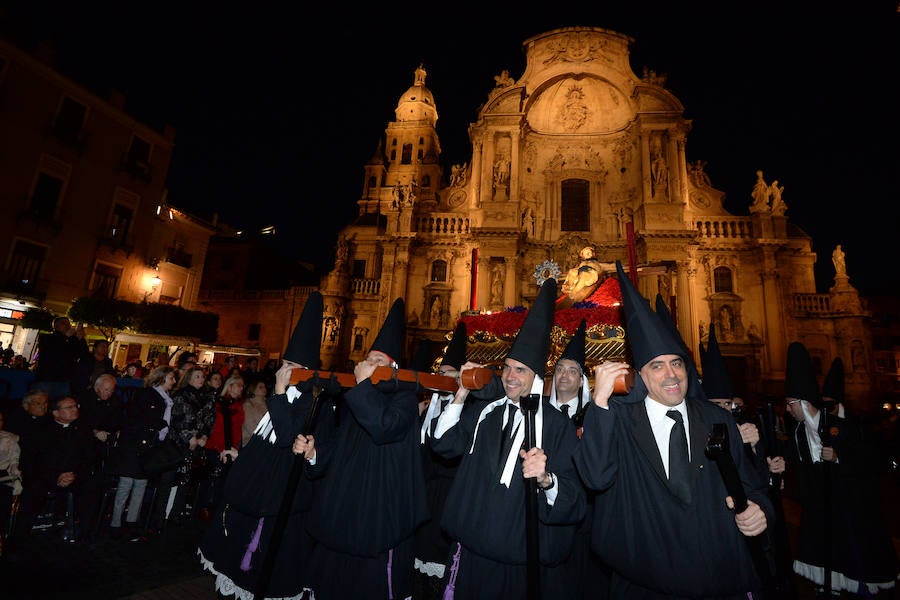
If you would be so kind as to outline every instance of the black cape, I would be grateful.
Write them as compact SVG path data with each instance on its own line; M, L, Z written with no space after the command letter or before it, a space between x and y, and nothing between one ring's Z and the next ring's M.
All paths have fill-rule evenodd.
M647 391L642 379L637 378L629 396L610 398L609 409L588 410L585 420L582 438L575 456L575 463L585 485L602 493L596 495L593 530L593 548L613 571L613 591L630 586L643 590L643 597L715 597L760 592L761 585L747 539L736 527L734 513L725 506L727 492L715 462L704 455L707 439L714 423L725 423L728 430L729 448L748 499L760 505L770 523L774 517L771 502L759 477L747 460L736 424L728 412L709 402L691 387L687 403L690 432L692 480L691 502L686 504L670 491L661 457L652 432L644 403Z

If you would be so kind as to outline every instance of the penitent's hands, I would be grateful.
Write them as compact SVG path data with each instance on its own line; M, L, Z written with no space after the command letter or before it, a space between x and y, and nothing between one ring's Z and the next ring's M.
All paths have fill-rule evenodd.
M302 434L298 434L292 446L292 450L295 455L299 455L302 454L306 460L310 461L315 457L316 453L314 435L309 435L305 436Z
M456 377L458 388L454 395L453 404L463 404L470 391L468 388L465 388L462 382L461 372L470 369L483 367L483 365L472 361L466 361L460 368Z
M354 374L357 384L371 377L375 370L377 365L366 360L364 360L357 363L354 368Z
M613 392L616 379L619 377L623 377L629 372L630 368L627 363L619 362L605 362L594 366L595 383L593 397L594 403L601 408L608 408L608 401Z
M546 485L546 479L548 475L546 471L546 466L547 458L544 452L541 448L533 448L527 451L520 449L519 455L523 462L523 475L526 479L536 477L539 485Z
M274 392L276 395L281 394L285 394L290 383L291 373L294 368L304 368L300 365L290 361L284 360L281 366L276 373L275 380Z
M756 502L748 500L748 506L744 511L735 515L735 521L738 528L745 536L753 537L763 532L767 526L767 522L765 514ZM726 499L726 504L730 510L734 508L734 503L732 497L728 496Z

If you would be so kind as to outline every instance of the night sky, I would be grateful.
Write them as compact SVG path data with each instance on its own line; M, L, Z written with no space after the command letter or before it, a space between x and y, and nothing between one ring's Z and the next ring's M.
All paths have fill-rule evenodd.
M777 2L657 3L548 3L535 10L530 3L501 3L511 11L502 17L485 14L496 4L455 2L378 4L391 12L361 14L343 2L312 8L311 3L252 3L166 2L142 3L0 2L0 32L31 50L40 39L54 40L57 69L105 98L112 88L126 94L126 111L155 128L176 127L176 145L167 183L170 203L208 220L216 210L220 219L242 229L277 224L281 247L326 271L331 265L338 230L356 216L365 162L373 155L402 93L413 83L413 69L423 63L436 102L443 168L471 160L467 131L502 68L518 79L524 68L522 41L559 26L597 26L633 36L632 67L639 75L645 66L667 76L667 86L683 103L693 125L685 146L688 161L704 160L713 186L726 193L725 207L734 214L747 215L757 168L763 170L766 181L780 180L791 221L813 237L819 293L833 285L831 251L842 243L851 284L865 294L900 289L900 267L897 263L900 231L900 15L896 2L856 1L830 8L823 4ZM802 4L815 9L785 8L779 4Z

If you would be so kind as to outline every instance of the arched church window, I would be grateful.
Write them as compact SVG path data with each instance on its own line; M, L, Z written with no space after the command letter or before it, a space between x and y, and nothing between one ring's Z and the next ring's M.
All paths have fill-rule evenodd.
M377 181L376 176L372 175L369 179L369 186L370 188L374 188L376 187L376 183Z
M422 187L429 187L430 185L430 175L426 174L424 175L423 175L421 179L421 183Z
M447 265L446 261L440 259L433 261L431 271L431 282L441 282L446 281L447 275Z
M402 151L401 164L411 164L412 160L412 144L403 144Z
M362 334L355 334L354 337L353 347L353 351L362 351L363 345L363 338Z
M590 202L589 181L581 179L569 179L562 182L561 187L561 231L589 231L590 223Z
M731 269L727 267L721 266L715 268L713 273L714 277L714 290L716 293L727 292L733 292L733 281Z

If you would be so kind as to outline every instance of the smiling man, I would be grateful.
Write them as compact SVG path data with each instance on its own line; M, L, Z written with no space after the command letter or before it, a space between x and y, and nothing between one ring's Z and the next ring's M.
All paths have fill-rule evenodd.
M499 399L464 402L469 390L457 395L439 417L432 444L433 451L447 458L462 457L445 505L442 527L453 538L455 554L448 579L455 600L489 598L522 599L526 598L527 570L526 479L536 478L538 492L536 523L540 556L539 570L541 599L572 599L572 582L560 565L571 550L576 526L584 514L584 494L571 458L577 443L576 431L565 416L542 399L534 415L535 447L523 448L526 426L520 402L530 394L542 395L556 295L556 280L546 280L503 363L501 379L504 396ZM463 370L476 364L465 363Z
M617 262L618 279L622 288L628 340L639 374L629 395L612 397L615 378L626 375L628 364L608 361L595 368L594 407L586 413L582 438L574 460L586 487L597 491L594 517L593 548L612 569L610 593L611 598L751 598L763 590L746 538L762 533L774 511L760 478L756 476L743 453L741 436L733 419L705 398L696 371L676 330L648 306ZM724 422L728 432L728 452L734 460L749 506L737 515L714 460L705 457L705 446L713 425Z

